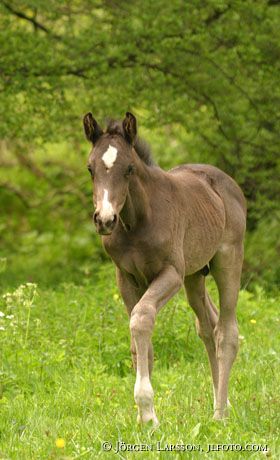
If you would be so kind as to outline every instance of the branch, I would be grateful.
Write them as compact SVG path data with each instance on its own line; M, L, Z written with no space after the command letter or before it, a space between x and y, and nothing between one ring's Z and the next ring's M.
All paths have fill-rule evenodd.
M222 125L222 121L220 117L218 109L216 104L212 98L203 92L200 92L191 84L184 77L184 84L192 90L194 94L190 96L198 102L202 102L200 101L203 100L211 104L213 108L214 114L216 119L219 123L218 128L220 132L227 141L242 144L246 144L257 149L260 149L273 154L277 154L277 151L270 148L269 147L251 142L245 139L231 139L225 131ZM142 65L148 69L152 69L160 72L166 75L170 75L176 78L181 79L183 77L169 68L162 68L160 65L156 64L143 63ZM211 145L211 141L204 136L197 130L198 134L207 142ZM214 143L212 146L214 147Z
M280 4L280 0L269 0L267 4L269 5L267 6L276 6Z
M16 150L15 149L14 154L21 165L25 167L29 170L37 177L41 179L46 179L46 177L43 171L42 171L32 162L30 158Z
M222 122L220 117L218 109L215 102L208 95L203 92L198 91L198 89L193 85L185 79L184 80L184 84L190 88L192 91L196 94L191 96L196 100L199 104L202 100L211 104L212 105L215 117L219 123L218 128L221 133L225 138L226 140L231 142L231 140L228 136L224 130L222 126ZM163 68L156 64L143 64L147 67L161 72L166 75L168 74L175 77L181 80L181 76L173 71L169 69Z
M24 205L26 208L30 208L30 205L28 199L25 194L23 194L21 190L10 184L6 182L2 182L1 184L0 182L0 189L5 189L10 192L17 196Z
M260 114L260 111L258 106L250 96L240 85L236 83L235 78L229 74L212 58L210 57L188 48L182 47L181 46L181 51L183 51L187 54L190 54L195 57L199 56L200 58L205 60L208 62L224 75L224 76L238 91L244 95L244 96L250 103L255 110Z
M225 9L221 11L215 10L214 13L205 20L205 24L208 26L212 24L212 23L216 21L222 16L230 9L231 5L229 3Z
M48 34L58 39L62 38L58 36L53 34L52 33L49 29L39 22L34 18L26 15L26 14L21 11L14 9L10 4L5 1L1 0L1 2L6 9L12 14L17 17L21 19L23 19L29 22L37 29L39 29Z

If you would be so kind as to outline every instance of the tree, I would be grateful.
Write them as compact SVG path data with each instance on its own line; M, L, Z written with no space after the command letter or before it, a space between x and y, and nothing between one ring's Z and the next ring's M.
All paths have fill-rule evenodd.
M0 138L7 140L17 153L17 160L34 171L41 169L31 154L42 143L67 141L74 148L82 143L81 119L85 111L92 110L96 118L103 120L107 116L120 117L127 110L134 111L150 138L158 137L154 147L165 145L164 165L174 165L178 160L210 162L217 165L233 176L244 189L249 205L249 229L255 228L259 220L268 216L277 208L279 192L279 177L280 87L279 83L280 25L280 3L274 0L242 1L219 0L165 1L133 0L129 2L109 0L75 0L70 2L33 0L0 1L1 22L0 89ZM40 174L46 175L44 160ZM171 144L177 140L178 151Z

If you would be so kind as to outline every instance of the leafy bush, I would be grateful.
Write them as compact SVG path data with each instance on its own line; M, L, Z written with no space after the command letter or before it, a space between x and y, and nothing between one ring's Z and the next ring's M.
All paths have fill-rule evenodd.
M279 227L280 215L277 214L269 219L264 219L260 221L256 230L250 233L247 233L245 258L243 280L243 285L251 287L256 283L261 284L270 291L279 290L280 282L280 250Z

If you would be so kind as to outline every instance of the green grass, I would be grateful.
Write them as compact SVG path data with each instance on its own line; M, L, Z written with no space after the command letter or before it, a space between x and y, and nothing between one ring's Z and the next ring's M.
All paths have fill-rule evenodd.
M38 293L33 300L34 287L30 286L19 290L4 288L2 294L10 292L10 297L2 298L0 310L7 316L0 318L1 373L0 404L0 459L31 460L35 459L156 458L170 459L185 458L235 458L266 458L261 452L158 452L104 452L100 446L103 441L111 442L114 448L118 440L126 443L155 445L159 440L162 447L166 444L195 444L207 450L208 444L253 444L268 445L270 458L280 459L280 411L279 298L271 297L259 288L254 294L241 291L238 310L240 330L240 350L231 375L230 398L232 406L231 415L227 422L213 422L212 417L212 387L206 354L203 346L195 331L193 314L187 305L182 291L159 314L153 339L156 357L153 378L156 411L161 425L155 432L149 427L139 427L136 423L136 409L133 397L134 374L130 362L128 321L123 304L117 294L112 266L105 264L104 269L79 285L66 283L50 288L37 286ZM65 439L65 447L60 448L55 445L58 438ZM214 286L210 283L211 293L216 297Z

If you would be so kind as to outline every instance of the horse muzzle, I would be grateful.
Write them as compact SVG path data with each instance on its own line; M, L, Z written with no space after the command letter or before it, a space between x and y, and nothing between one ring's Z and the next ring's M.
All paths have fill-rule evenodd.
M115 227L117 223L117 216L118 215L114 214L111 216L103 216L97 211L96 211L93 216L93 220L98 234L103 235L110 235Z

